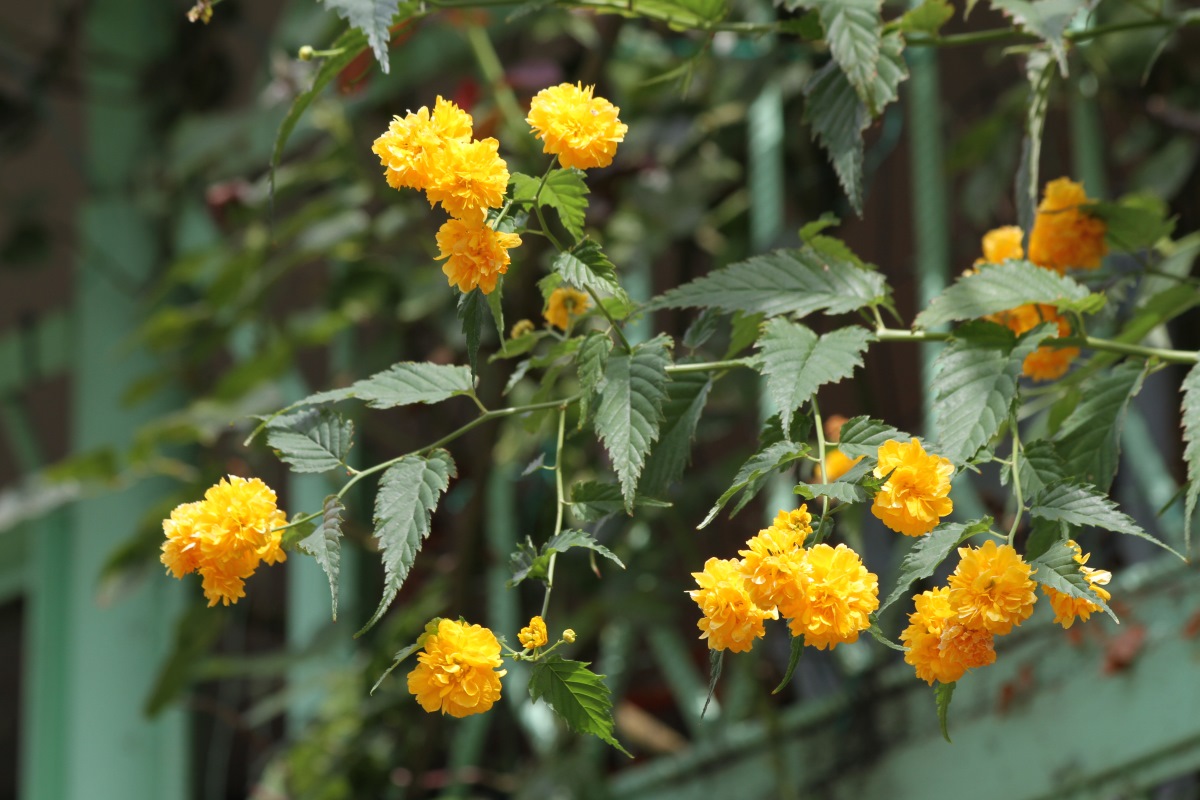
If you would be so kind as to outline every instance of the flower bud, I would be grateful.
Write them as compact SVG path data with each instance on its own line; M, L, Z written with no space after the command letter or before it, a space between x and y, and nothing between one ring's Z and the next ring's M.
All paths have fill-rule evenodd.
M562 638L563 641L569 644L574 642L576 639L576 633L571 629L567 629L563 631Z
M305 45L299 48L298 58L303 61L310 61L314 56L314 48L309 45Z

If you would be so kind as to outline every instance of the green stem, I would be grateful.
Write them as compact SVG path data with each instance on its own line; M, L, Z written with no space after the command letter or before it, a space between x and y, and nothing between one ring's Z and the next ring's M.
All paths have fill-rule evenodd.
M1012 460L1012 477L1016 504L1015 515L1007 537L1007 542L1011 547L1014 542L1016 533L1024 512L1022 488L1020 474L1020 456L1022 449L1019 433L1018 422L1015 417L1010 417L1013 443Z
M561 532L563 519L563 511L565 504L565 498L562 463L565 434L566 404L560 409L557 437L555 463L554 469L556 484L556 518L554 531L551 540ZM556 558L557 553L552 552L547 567L546 587L540 616L544 621L547 617L550 598L552 592Z
M468 41L484 78L488 85L511 130L518 136L529 134L524 124L524 117L512 88L507 83L503 66L486 30L478 25L468 25L466 29ZM481 5L478 3L472 3L468 5Z
M616 334L622 346L627 353L632 351L632 346L626 338L619 325L604 306L599 296L592 287L588 286L585 288L597 307L610 324L611 328Z
M820 465L821 475L821 480L825 483L826 445L822 419L815 394L811 401L814 418L814 425L816 432L818 448L818 457ZM828 495L822 495L822 523L828 514L829 506L829 499Z
M722 371L740 367L755 368L755 359L735 359L711 362L702 362L683 364L675 364L666 367L666 372L671 375Z
M1047 340L1043 346L1058 347L1083 347L1091 350L1158 359L1165 362L1184 364L1196 364L1200 359L1200 354L1195 352L1148 347L1089 336L1074 336ZM875 331L876 339L880 341L914 342L945 341L952 338L952 333L944 332L882 328Z

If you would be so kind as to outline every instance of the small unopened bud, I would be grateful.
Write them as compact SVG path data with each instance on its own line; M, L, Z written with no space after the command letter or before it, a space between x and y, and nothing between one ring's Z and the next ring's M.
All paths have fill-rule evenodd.
M310 44L299 47L298 58L303 61L310 61L314 56L315 50Z
M576 639L576 633L571 629L567 629L563 631L562 637L563 641L569 644L574 642Z

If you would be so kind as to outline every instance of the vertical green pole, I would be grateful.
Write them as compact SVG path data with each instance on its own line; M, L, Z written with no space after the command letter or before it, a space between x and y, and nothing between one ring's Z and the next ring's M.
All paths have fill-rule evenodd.
M31 742L30 800L158 800L187 796L185 716L182 710L168 711L152 722L142 715L143 703L171 640L171 623L184 587L166 580L150 581L116 606L101 608L94 593L100 569L111 550L135 529L142 511L156 498L159 487L146 483L124 492L83 501L68 513L70 528L55 529L35 553L35 670L41 682L35 686L32 713L47 716ZM90 6L85 25L85 50L98 56L84 71L87 91L87 164L90 198L84 205L80 227L84 253L76 278L74 313L76 331L72 406L73 445L79 451L126 444L141 421L159 409L130 411L120 400L125 385L153 368L150 358L124 350L143 310L135 293L151 276L159 256L153 219L137 202L133 188L148 153L154 152L152 96L144 95L143 80L147 67L167 50L172 6L145 0L115 0ZM112 265L118 265L121 279L115 280Z

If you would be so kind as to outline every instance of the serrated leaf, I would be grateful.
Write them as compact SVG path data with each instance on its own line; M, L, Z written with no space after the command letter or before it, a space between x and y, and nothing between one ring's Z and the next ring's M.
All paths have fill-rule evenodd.
M1010 16L1014 23L1043 40L1050 46L1064 77L1068 74L1064 36L1071 22L1080 11L1090 7L1090 0L1039 0L1035 2L1028 0L991 0L991 7Z
M396 596L407 577L423 542L430 533L431 518L441 495L448 487L450 479L456 476L455 464L447 451L437 449L426 458L414 455L405 456L383 473L375 500L374 535L379 545L385 573L382 599L372 617L355 636L360 636L372 627L384 614Z
M651 302L647 308L709 307L773 317L787 314L802 316L821 311L830 314L844 313L885 301L890 293L882 274L849 264L820 259L812 249L779 250L736 263L673 289Z
M526 354L535 348L540 341L548 335L543 331L536 331L529 333L523 334L515 338L510 338L502 342L500 349L489 357L489 363L494 363L495 361L514 358Z
M1183 438L1185 445L1184 459L1186 463L1188 477L1186 489L1184 530L1185 534L1185 552L1190 553L1191 522L1200 494L1200 363L1190 369L1182 384L1181 422L1183 427Z
M1030 303L1072 308L1089 300L1090 294L1087 288L1070 278L1025 261L1008 261L1003 264L988 266L975 273L961 277L939 295L915 318L915 327L930 329L948 322L980 318Z
M790 647L789 660L783 677L781 681L772 691L772 695L778 694L790 683L797 667L804 648L804 637L792 636L790 643Z
M1040 556L1048 551L1054 544L1067 541L1070 537L1069 528L1066 524L1033 517L1031 531L1026 541L1024 557L1027 562Z
M719 328L724 317L718 309L707 308L703 310L685 331L682 344L690 350L694 350L706 343Z
M629 755L613 735L612 703L610 691L603 681L604 676L591 672L585 662L569 661L557 656L550 656L534 665L529 684L530 695L534 701L545 700L570 729L578 733L594 735L627 755Z
M1107 613L1116 622L1120 622L1105 601L1095 593L1087 579L1080 570L1080 564L1074 560L1075 550L1063 542L1051 546L1045 553L1029 561L1030 566L1034 568L1032 579L1061 593L1093 603Z
M871 623L868 629L868 633L877 641L890 649L900 652L908 652L908 648L888 638L879 627L876 614L871 614L870 619Z
M310 535L298 543L299 548L313 557L325 573L330 585L332 608L332 619L336 622L338 605L340 570L340 541L342 537L342 518L345 508L340 499L335 495L330 495L325 499L320 523Z
M663 403L667 396L666 389L669 379L666 369L670 362L670 337L660 336L635 347L632 353L619 353L609 357L594 423L595 428L609 455L621 485L626 513L631 513L638 483L647 455L659 435Z
M862 100L869 103L871 98L871 84L877 79L877 69L880 60L882 22L880 16L882 0L810 0L806 4L817 10L833 60L837 63Z
M1116 203L1093 203L1082 206L1080 210L1103 220L1106 224L1106 238L1114 248L1128 252L1134 252L1151 248L1162 239L1170 236L1175 226L1174 220L1165 218L1165 205L1142 197L1130 197Z
M941 732L944 738L948 743L952 743L948 733L948 711L956 685L954 682L946 684L938 682L934 689L937 712Z
M608 335L600 332L591 332L583 341L579 349L577 368L581 391L580 402L580 426L582 426L587 418L591 398L601 384L612 347L612 342Z
M953 7L948 0L925 0L920 5L907 11L901 18L899 22L899 29L905 33L923 33L931 35L936 35L942 26L952 18L954 13Z
M389 30L395 17L400 10L398 0L324 0L325 5L365 35L382 70L385 74L389 72L389 61L388 52L391 35Z
M457 306L457 315L462 324L463 333L467 343L468 359L472 376L476 375L478 371L478 353L482 334L483 322L488 313L485 297L479 289L475 289L469 292L459 294Z
M663 421L661 425L660 437L647 459L640 481L640 490L652 496L664 496L672 483L681 478L689 462L693 438L713 384L710 376L702 373L684 373L673 377L667 388L667 397L663 404Z
M1059 522L1075 526L1088 526L1145 539L1173 553L1183 559L1182 555L1144 531L1132 518L1120 511L1116 503L1095 487L1068 481L1061 481L1045 487L1033 500L1030 513L1033 518Z
M583 523L598 522L607 517L625 510L625 503L620 486L615 483L596 481L582 481L572 485L571 496L571 512ZM671 507L671 503L642 495L637 495L634 500L634 507L647 507L666 508Z
M873 116L878 114L897 97L899 84L909 75L903 57L903 39L900 33L892 33L882 38L875 72L861 92L854 86L837 61L831 61L809 79L804 88L806 101L803 120L810 128L812 137L825 149L840 183L854 209L861 215L863 202L863 133L870 124Z
M908 434L882 422L865 416L858 416L844 422L839 436L838 449L850 459L862 456L877 457L879 447L884 443L891 440L909 441L912 437Z
M316 473L325 472L343 466L353 441L353 423L328 407L306 410L272 420L267 429L267 444L279 452L279 456L297 473Z
M1056 448L1063 458L1071 475L1083 482L1094 484L1106 492L1115 475L1119 461L1121 435L1128 405L1140 390L1145 376L1145 368L1141 363L1125 361L1086 385L1082 399L1062 424L1055 438Z
M383 409L413 404L430 404L442 401L455 395L472 391L474 382L470 367L434 364L425 362L400 362L381 372L356 382L349 387L316 394L302 400L297 406L355 398L365 401L370 408Z
M1026 497L1033 497L1049 484L1066 478L1068 473L1067 465L1058 452L1053 442L1045 439L1029 442L1023 446L1020 456L1020 472L1023 491Z
M839 329L820 336L801 324L776 317L765 324L757 345L761 353L761 372L766 377L768 395L779 410L785 427L790 427L792 415L800 406L809 401L821 386L838 382L852 375L855 369L862 366L862 356L874 336L864 328L856 326Z
M585 291L589 289L602 296L609 295L625 295L618 281L615 268L596 242L590 239L586 239L564 252L560 252L552 261L551 268L562 277L565 282Z
M880 608L878 613L908 593L913 583L932 576L945 559L961 544L971 537L988 531L994 521L990 516L967 523L944 523L936 527L928 534L918 539L901 563L896 586Z
M702 720L715 694L715 689L723 670L724 650L709 650L710 662L710 674L707 695L700 714Z
M1049 92L1055 74L1053 61L1045 50L1032 50L1026 55L1025 72L1031 90L1026 113L1020 158L1015 179L1015 192L1018 224L1027 235L1032 229L1040 189L1039 174L1042 142L1049 99Z
M835 500L848 503L865 502L872 500L875 494L863 486L852 482L839 480L831 483L802 483L795 486L794 493L809 501L822 496Z
M573 548L582 548L590 550L624 568L623 562L609 549L595 540L591 534L585 531L573 529L565 529L554 536L538 550L529 543L520 547L510 560L513 576L508 585L512 587L527 579L543 579L547 578L550 557Z
M322 60L311 87L298 95L293 101L277 132L272 152L269 181L269 198L273 205L274 199L276 173L288 141L300 120L311 104L337 75L366 49L368 45L367 36L362 32L353 28L346 31L334 41L331 48L339 54Z
M780 441L766 447L749 458L739 469L731 486L723 493L697 528L702 529L712 522L720 511L733 496L741 492L742 496L731 512L731 517L739 511L760 491L769 475L775 471L807 455L811 448L806 444L800 444L787 441Z
M586 197L589 192L583 171L572 168L552 170L542 186L541 179L515 172L509 180L513 187L512 198L514 202L531 201L537 196L539 205L554 208L563 226L576 242L582 238L586 212L588 204Z
M404 661L415 652L423 647L424 641L424 635L415 642L399 650L393 657L393 662L377 680L370 690L369 694L373 695L385 678L393 672Z
M986 321L977 321L958 327L952 340L936 358L933 407L937 425L938 454L959 466L969 460L996 435L1008 417L1017 393L1024 360L1046 336L1058 334L1056 326L1041 326L1018 339L1008 328Z

